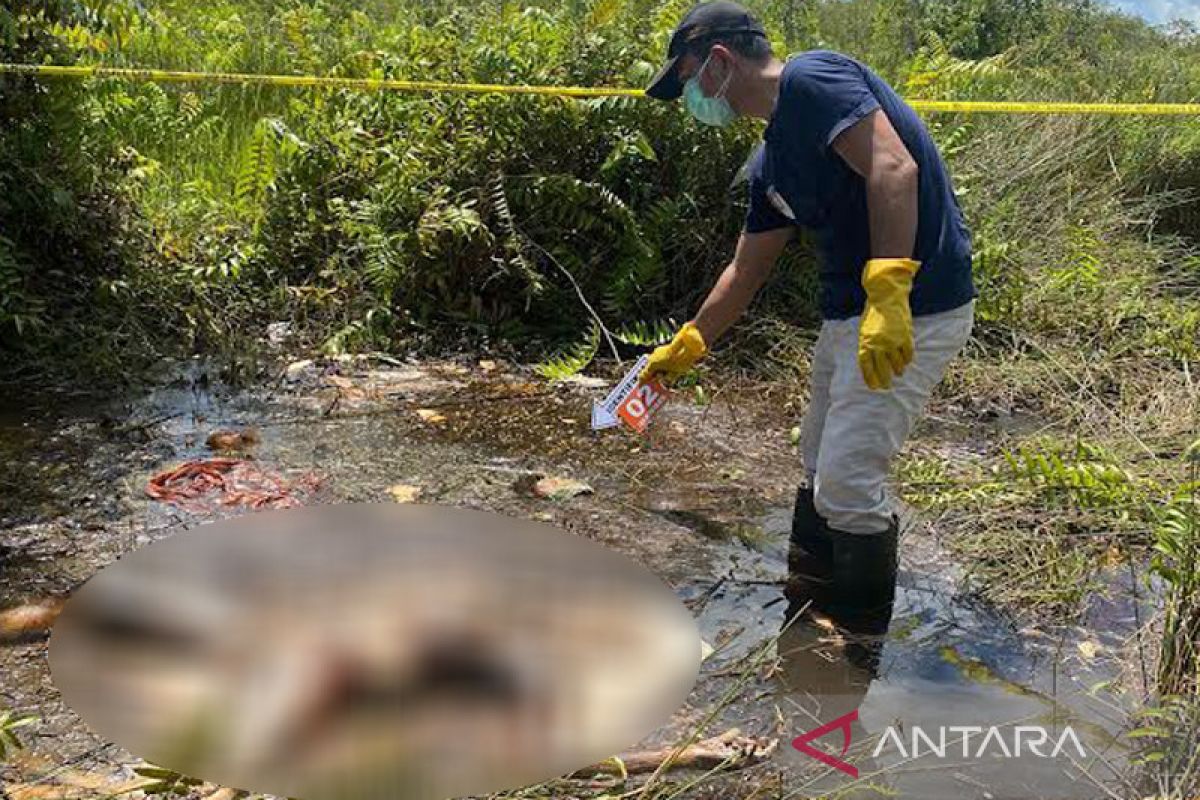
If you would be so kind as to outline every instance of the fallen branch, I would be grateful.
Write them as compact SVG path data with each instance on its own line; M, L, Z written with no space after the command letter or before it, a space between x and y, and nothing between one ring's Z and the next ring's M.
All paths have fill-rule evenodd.
M574 773L572 777L591 777L601 773L618 777L655 772L669 760L668 769L707 769L724 768L732 770L745 768L768 759L774 752L778 743L776 739L743 736L739 729L734 728L720 735L687 746L681 752L674 747L639 751L602 762Z

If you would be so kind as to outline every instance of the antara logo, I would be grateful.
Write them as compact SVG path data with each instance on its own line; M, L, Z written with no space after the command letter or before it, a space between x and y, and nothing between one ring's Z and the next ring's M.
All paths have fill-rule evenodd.
M1018 758L1028 753L1040 758L1056 758L1070 743L1081 758L1086 758L1087 754L1072 728L1066 726L1055 740L1050 731L1041 726L1017 726L1007 730L996 726L985 728L978 726L939 726L937 737L931 736L918 725L911 729L910 746L906 749L904 739L894 726L884 732L872 756L878 756L890 741L905 759L932 756L937 758L958 757L979 759L987 755L995 757ZM976 736L981 736L977 744L972 741ZM961 742L961 748L954 746Z
M840 728L844 734L841 756L845 756L851 743L851 723L858 720L858 710L856 709L829 723L802 735L793 740L792 745L795 749L853 777L858 779L859 773L857 768L839 758L828 754L813 747L808 743Z
M1087 754L1074 730L1069 725L1055 735L1043 726L990 727L972 726L939 726L934 736L919 726L911 727L907 740L898 727L886 728L872 754L873 759L879 757L889 746L905 759L928 757L943 758L981 758L985 756L1018 758L1028 754L1041 758L1055 758L1068 748L1086 759ZM794 739L791 745L797 750L854 778L859 776L858 769L844 760L852 739L852 723L858 720L858 710L853 711ZM842 731L842 748L838 757L814 748L810 743L836 730Z

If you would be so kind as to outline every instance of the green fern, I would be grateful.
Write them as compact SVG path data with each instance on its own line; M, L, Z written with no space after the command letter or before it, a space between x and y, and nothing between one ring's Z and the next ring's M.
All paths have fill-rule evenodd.
M1006 52L978 60L958 58L951 52L949 46L936 32L926 31L923 36L923 46L909 67L909 74L905 86L906 94L914 97L927 96L929 92L963 87L978 79L999 76L1009 67L1010 57Z
M585 181L570 175L549 175L515 182L512 195L524 210L525 229L535 231L532 235L571 275L589 297L601 294L609 310L624 315L634 310L638 302L663 274L661 259L640 226L637 218L622 198L602 184Z
M274 130L267 119L261 119L256 125L243 150L240 168L236 177L234 192L237 203L247 209L258 207L275 176L276 160L278 143Z
M1005 452L1005 458L1012 474L1029 482L1049 494L1073 498L1080 506L1098 508L1118 506L1127 503L1137 493L1137 487L1132 477L1097 448L1082 442L1077 445L1075 453L1065 459L1059 452L1039 450L1025 445L1017 453Z
M564 380L580 373L594 360L600 345L600 328L594 321L586 339L575 344L545 361L534 366L534 370L539 376L552 381Z
M665 321L660 320L652 322L638 321L620 328L612 333L615 338L625 344L644 347L658 346L670 341L674 334L675 324Z
M684 15L694 4L691 0L664 0L652 14L652 31L656 39L667 40Z
M545 290L545 281L526 253L527 244L517 227L505 190L503 174L498 173L490 179L488 194L492 208L498 218L503 235L502 240L507 257L506 262L508 267L522 278L531 296L537 296Z
M620 13L625 0L593 0L587 19L587 27L593 29L604 27L613 21Z

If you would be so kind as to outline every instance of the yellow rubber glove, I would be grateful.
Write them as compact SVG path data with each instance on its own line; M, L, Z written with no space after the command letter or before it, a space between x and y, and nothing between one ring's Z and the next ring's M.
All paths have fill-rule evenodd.
M708 349L700 332L693 323L688 322L680 329L671 342L655 349L650 356L647 365L640 375L640 379L645 381L655 377L662 377L672 381L690 371L697 361L707 355Z
M872 259L867 263L862 276L862 284L868 296L860 327L858 360L866 384L873 390L891 389L893 377L901 375L913 357L913 337L912 320L909 298L914 277L921 263L910 259Z

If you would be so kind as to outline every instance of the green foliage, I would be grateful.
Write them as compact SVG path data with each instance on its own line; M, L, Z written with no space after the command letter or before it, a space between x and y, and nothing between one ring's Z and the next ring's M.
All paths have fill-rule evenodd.
M1013 476L1028 481L1049 497L1069 501L1086 508L1113 508L1130 506L1137 497L1138 488L1129 474L1119 466L1099 447L1080 441L1072 449L1065 452L1025 445L1016 452L1005 452L1005 459Z
M598 324L594 322L586 338L534 367L536 373L547 380L564 380L581 372L593 361L599 349L601 332Z
M286 159L305 146L304 142L294 135L281 120L267 117L258 121L244 147L234 189L234 202L255 220L261 217L263 203L269 190L273 188L274 180L281 163L286 163Z
M1200 691L1200 440L1196 440L1185 453L1184 458L1190 479L1174 500L1161 511L1155 537L1153 570L1167 584L1162 650L1159 663L1158 688L1165 695L1194 695Z
M1197 756L1200 739L1200 703L1195 698L1169 694L1137 712L1135 719L1137 727L1124 735L1131 740L1134 762L1142 766L1144 773L1155 786L1154 796L1164 798L1192 798L1200 788L1200 760Z
M660 320L653 322L637 321L629 325L624 326L614 332L614 337L626 344L645 347L651 347L665 344L671 340L677 327L674 323Z
M926 0L921 6L923 27L935 33L939 38L952 43L954 55L972 59L996 55L1019 43L1036 36L1047 22L1047 11L1055 4L1040 0Z
M97 274L114 270L113 260L123 255L118 227L124 212L107 182L114 176L120 155L104 131L90 127L82 87L72 83L50 90L25 77L0 76L0 349L19 347L32 337L46 334L53 313L88 311ZM121 41L133 17L132 5L78 0L36 0L0 7L0 61L69 63L79 51L94 53L97 40Z
M16 731L20 728L36 722L36 718L31 715L19 714L8 709L0 710L0 764L4 761L11 752L22 747L22 742L18 739Z
M135 773L150 780L138 788L148 795L155 795L178 796L190 794L204 782L200 779L186 776L169 769L147 764L133 768Z
M432 326L454 326L488 338L544 340L551 353L576 336L589 305L612 331L638 320L687 317L727 258L741 225L744 197L729 183L762 131L751 121L714 131L694 124L678 106L627 98L593 99L354 92L90 81L85 82L0 79L0 83L0 348L30 354L95 346L117 354L133 346L224 347L283 318L331 350L397 346ZM1190 121L938 117L930 118L975 235L981 340L1008 347L1030 328L1091 344L1097 330L1075 303L1120 310L1100 316L1103 337L1178 360L1196 357L1196 318L1185 301L1200 283L1200 270L1185 255L1200 190L1200 128ZM0 9L0 42L5 58L209 70L514 83L644 85L659 61L672 27L692 3L676 0L602 0L468 6L455 1L382 0L359 8L326 0L227 0L153 5L42 0L20 15ZM818 46L841 49L876 66L908 95L932 98L1186 100L1200 94L1200 45L1187 33L1161 33L1082 0L763 0L762 12L780 52ZM756 309L790 325L811 326L815 293L811 245L803 238L784 258Z

